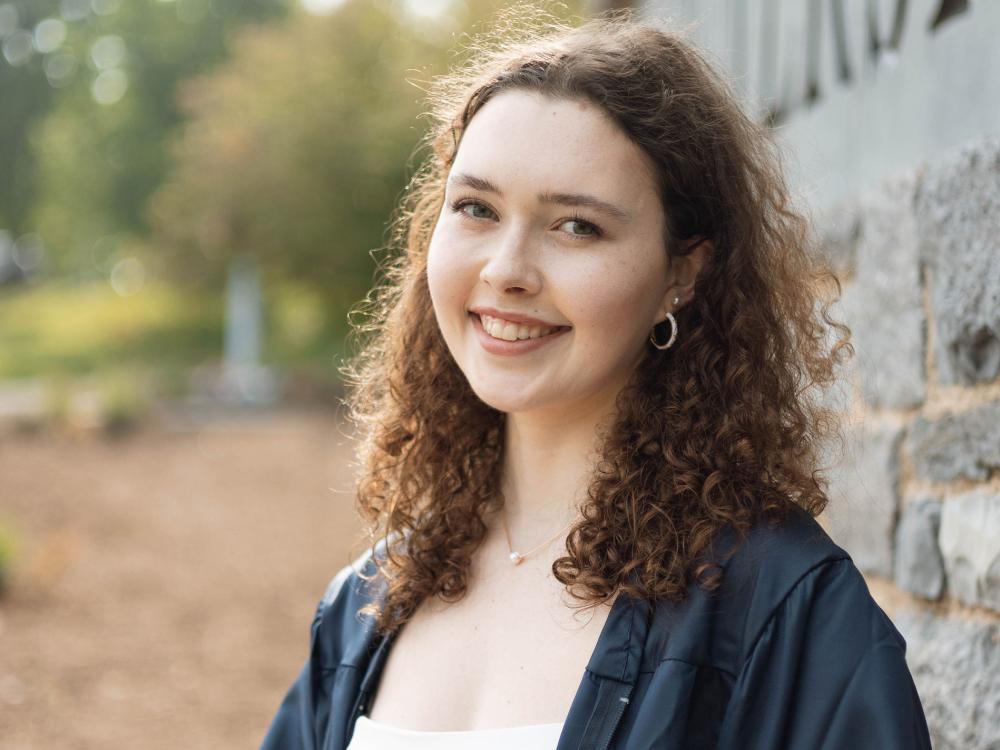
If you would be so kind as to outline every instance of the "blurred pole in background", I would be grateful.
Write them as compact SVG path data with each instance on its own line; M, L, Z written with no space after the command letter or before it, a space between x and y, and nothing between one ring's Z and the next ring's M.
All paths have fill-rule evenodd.
M261 364L262 316L262 302L258 270L255 263L245 256L236 256L229 262L227 279L223 375L219 397L226 403L273 404L277 397L276 379L271 370Z

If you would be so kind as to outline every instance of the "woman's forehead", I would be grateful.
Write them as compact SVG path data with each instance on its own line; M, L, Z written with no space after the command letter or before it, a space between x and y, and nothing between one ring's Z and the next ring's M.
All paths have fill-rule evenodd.
M452 175L472 175L487 181L503 193L508 189L520 192L530 189L532 194L586 194L627 209L622 202L634 205L655 196L655 186L648 157L599 106L582 100L559 99L532 92L509 91L490 99L472 118L463 134L451 171Z

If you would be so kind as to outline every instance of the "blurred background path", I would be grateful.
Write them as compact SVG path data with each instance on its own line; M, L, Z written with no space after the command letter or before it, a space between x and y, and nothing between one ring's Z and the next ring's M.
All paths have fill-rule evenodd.
M282 697L306 657L311 616L329 578L348 560L348 546L358 538L352 505L348 472L350 446L331 413L286 411L143 429L123 441L37 434L1 443L0 474L4 479L4 514L18 518L19 544L25 551L7 597L0 600L0 747L4 750L48 750L52 748L256 748Z

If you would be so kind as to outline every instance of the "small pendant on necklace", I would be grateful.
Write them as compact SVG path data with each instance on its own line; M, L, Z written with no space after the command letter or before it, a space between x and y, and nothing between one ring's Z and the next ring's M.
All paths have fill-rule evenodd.
M518 565L522 562L524 558L516 551L512 551L509 556L510 560L514 565Z

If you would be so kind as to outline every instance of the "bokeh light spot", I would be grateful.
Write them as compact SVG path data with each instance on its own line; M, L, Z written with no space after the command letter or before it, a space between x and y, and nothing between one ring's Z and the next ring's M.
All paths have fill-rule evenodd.
M344 4L345 0L300 0L301 6L308 12L315 15L323 15L333 12Z
M91 93L94 100L103 105L111 105L117 103L126 93L128 85L128 76L121 68L111 68L101 72L94 80L91 87Z
M22 235L14 242L12 255L15 264L25 273L33 272L40 267L44 256L44 244L41 237L34 233L27 233Z
M33 39L32 35L28 32L23 30L18 30L6 37L3 42L2 47L3 56L11 66L19 66L27 62L31 57L34 52Z
M403 4L406 10L412 17L423 20L433 20L441 18L451 11L453 3L452 0L404 0Z
M77 59L69 52L60 52L46 57L43 63L43 69L50 85L57 89L67 86L74 79L78 66Z
M62 0L60 4L60 14L63 19L67 21L77 21L86 18L90 13L91 9L89 0Z
M118 261L114 266L110 274L110 283L116 293L123 297L137 294L143 287L146 279L144 264L136 257L127 257Z
M114 14L121 8L122 0L91 0L91 8L95 14L104 16Z
M66 24L62 20L53 18L47 18L37 24L34 31L34 47L39 52L45 54L55 51L62 45L66 38L67 34Z
M99 37L90 47L90 59L97 70L104 70L120 66L126 56L126 48L124 40L118 35L111 34Z

